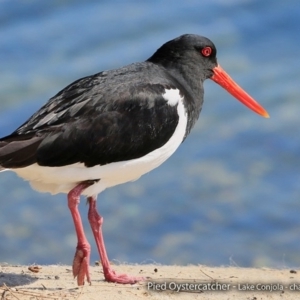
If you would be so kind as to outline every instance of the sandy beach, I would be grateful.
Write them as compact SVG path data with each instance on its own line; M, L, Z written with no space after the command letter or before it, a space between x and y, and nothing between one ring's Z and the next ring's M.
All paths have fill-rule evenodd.
M100 299L177 299L180 294L180 299L243 299L248 300L271 299L300 299L300 273L296 270L284 269L280 270L264 268L212 267L200 265L183 266L147 265L114 265L116 272L125 272L135 275L146 277L146 281L131 285L124 285L105 282L103 277L102 270L99 266L91 266L92 285L87 284L78 288L72 275L71 266L63 265L37 266L14 266L2 263L0 269L0 300L21 299Z

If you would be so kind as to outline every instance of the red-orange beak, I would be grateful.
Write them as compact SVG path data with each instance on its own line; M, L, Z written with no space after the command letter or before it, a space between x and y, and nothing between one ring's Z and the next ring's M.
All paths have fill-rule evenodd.
M262 116L269 119L269 115L265 109L259 104L248 94L236 83L234 81L221 67L220 65L219 65L214 68L213 69L214 74L213 75L210 79L211 79L217 83L225 89L233 96L245 105L250 109Z

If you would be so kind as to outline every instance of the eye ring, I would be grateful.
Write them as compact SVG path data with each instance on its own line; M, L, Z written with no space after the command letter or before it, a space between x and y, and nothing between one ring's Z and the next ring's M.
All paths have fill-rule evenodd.
M211 55L212 51L212 48L208 46L207 46L203 48L202 48L201 52L203 56L207 57Z

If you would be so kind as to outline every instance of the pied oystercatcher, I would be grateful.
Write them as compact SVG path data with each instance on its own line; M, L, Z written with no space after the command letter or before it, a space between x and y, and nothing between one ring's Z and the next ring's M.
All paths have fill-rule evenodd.
M164 44L146 62L136 63L117 69L98 73L78 80L69 85L53 97L28 120L10 135L0 139L0 171L11 170L29 182L34 189L44 192L68 194L68 204L75 226L78 242L73 263L73 274L77 279L78 286L84 284L85 279L90 282L89 268L90 246L86 238L78 208L80 195L86 195L89 206L88 217L103 266L104 276L107 281L121 283L134 283L144 278L130 276L126 274L118 274L111 268L106 252L101 227L103 219L98 213L96 207L96 195L110 187L137 179L144 174L157 167L170 157L188 135L199 116L203 102L203 81L208 78L213 80L248 107L264 117L268 117L267 112L234 82L217 63L215 46L208 38L191 34L185 34Z

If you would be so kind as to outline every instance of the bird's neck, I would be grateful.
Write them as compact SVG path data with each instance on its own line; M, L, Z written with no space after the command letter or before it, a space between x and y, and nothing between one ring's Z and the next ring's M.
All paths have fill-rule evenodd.
M188 69L187 71L185 67L181 68L175 67L177 68L168 68L167 70L170 75L176 80L178 87L184 96L184 103L188 116L188 121L187 125L185 139L187 135L188 135L198 119L202 108L203 102L204 91L203 86L203 80L195 76L191 76L188 74L193 74L193 70Z
M185 137L184 138L188 135L199 117L202 108L203 102L204 91L203 87L203 83L206 78L202 74L199 69L199 67L192 62L188 60L182 62L182 57L178 56L171 59L163 53L158 53L158 51L151 57L147 61L155 64L165 68L166 72L170 75L177 84L176 84L184 96L184 104L188 115L188 119Z

